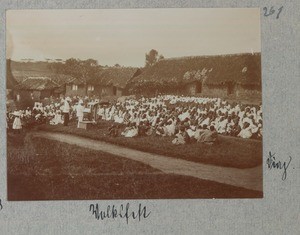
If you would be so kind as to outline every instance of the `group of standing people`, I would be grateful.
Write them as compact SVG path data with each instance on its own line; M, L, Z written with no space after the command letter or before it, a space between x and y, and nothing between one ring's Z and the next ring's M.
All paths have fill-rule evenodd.
M39 124L50 123L48 124L54 125L61 124L68 125L70 119L72 119L74 114L72 104L72 99L68 97L61 100L53 100L50 104L44 105L40 102L35 102L32 108L28 107L22 111L22 109L11 112L7 111L6 119L7 127L13 129L14 133L15 132L19 134L23 127L28 127L33 126Z

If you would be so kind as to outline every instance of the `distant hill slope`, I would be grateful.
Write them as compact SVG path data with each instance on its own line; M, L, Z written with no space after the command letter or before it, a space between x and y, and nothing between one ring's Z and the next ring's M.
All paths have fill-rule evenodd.
M46 77L50 78L55 82L59 84L63 84L73 79L73 77L68 75L61 74L57 74L55 71L51 70L50 63L46 62L23 62L11 61L10 65L11 71L10 71L15 80L19 83L23 82L23 81L29 77Z
M30 77L46 77L50 78L57 83L61 85L70 81L74 79L72 76L65 74L59 74L55 71L50 68L53 67L51 62L23 62L11 61L11 67L10 71L15 80L19 83ZM88 78L91 82L91 83L96 85L100 84L104 85L113 84L120 87L125 87L128 80L132 78L133 75L137 74L138 68L132 67L104 67L98 70L100 71L93 77Z
M45 72L52 72L48 65L51 63L41 61L39 62L25 62L11 61L11 67L12 71L28 71Z

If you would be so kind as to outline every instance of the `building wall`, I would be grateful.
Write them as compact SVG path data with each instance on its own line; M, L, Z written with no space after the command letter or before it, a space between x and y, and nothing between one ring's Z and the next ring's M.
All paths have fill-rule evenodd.
M261 99L262 97L261 87L259 86L245 86L237 84L233 84L232 94L228 94L228 88L227 84L221 85L208 85L204 84L202 90L202 95L204 95L210 97L232 98L243 99L252 99L250 98L257 99Z
M97 95L99 95L101 97L108 96L112 96L116 95L114 93L114 88L111 84L111 86L96 86L95 89L97 91Z
M53 91L49 90L42 90L44 91L40 91L40 99L48 98L53 95Z
M27 107L32 107L35 101L40 101L44 99L45 98L49 98L53 93L53 91L48 90L42 91L24 90L15 90L14 92L14 96L15 104L17 104L18 108L23 109L24 109ZM19 97L19 100L16 98Z
M196 82L189 83L185 85L184 89L184 93L188 94L189 95L195 95L201 93L202 93L202 86L201 82L194 81Z
M18 109L24 109L28 107L32 107L34 103L34 101L31 97L31 91L23 90L14 90L14 105L13 110L15 110L17 106ZM19 99L16 98L20 97L19 98Z
M101 92L102 96L111 96L115 95L114 92L114 87L112 86L104 86L106 87L102 87L102 94Z
M122 94L122 89L115 87L111 85L112 86L106 86L94 85L94 90L88 90L87 88L87 95L90 96L104 97L107 96L121 96ZM84 90L83 89L82 94L84 94ZM78 89L79 91L79 86ZM71 86L70 87L71 89Z
M31 93L31 98L32 96L34 100L39 100L41 97L41 91L27 91Z
M72 84L66 84L66 91L65 95L68 96L77 96L75 95L81 96L85 96L85 86L83 85L78 85L78 89L76 90L72 90Z
M125 90L121 88L117 88L116 92L116 96L119 97L121 97L123 94L123 90Z
M14 93L14 99L17 101L25 101L32 100L32 98L31 93L33 92L26 90L15 90ZM39 97L37 93L35 95Z
M91 97L94 96L99 96L100 92L99 89L94 88L93 92L92 90L87 90L87 95Z
M260 86L240 85L233 83L229 83L217 85L209 85L204 83L202 86L197 85L197 81L192 83L189 83L181 87L177 90L171 90L162 94L172 94L183 95L181 94L188 95L206 97L215 97L240 100L242 101L244 100L256 102L262 99L262 94ZM147 96L156 95L161 92L157 91L150 91L145 89L140 93ZM137 95L134 93L129 93L128 91L127 95Z
M40 91L36 90L17 90L14 92L15 100L17 100L17 96L19 95L20 101L33 100L40 100L46 98L48 98L54 94L53 90L44 90Z
M204 95L210 97L227 97L227 86L223 85L209 85L203 84L202 91L202 95Z
M262 93L261 86L257 85L251 85L253 86L247 85L237 85L236 96L238 98L251 98L262 99Z

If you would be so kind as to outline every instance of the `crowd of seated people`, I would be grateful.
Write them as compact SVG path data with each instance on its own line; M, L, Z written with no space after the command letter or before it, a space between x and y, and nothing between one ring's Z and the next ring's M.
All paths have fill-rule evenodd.
M116 137L121 136L127 137L146 136L154 135L164 137L166 136L173 137L172 143L176 145L194 142L198 142L213 143L218 141L218 134L243 138L262 139L262 111L261 106L253 105L244 105L236 103L230 103L219 98L207 98L167 95L159 96L148 98L142 97L138 99L132 98L127 99L121 102L114 102L107 105L100 106L97 113L99 120L110 121L114 123L108 130L108 135ZM18 111L21 122L40 123L48 123L52 125L63 124L62 112L64 99L44 106L40 103L36 103L32 109L20 110ZM96 102L100 100L76 96L70 99L71 103L71 119L82 118L82 110L88 102ZM8 118L15 118L17 115L8 115Z
M158 136L174 136L173 144L181 144L193 141L204 142L216 142L218 134L246 138L251 138L258 139L262 138L262 113L261 106L242 105L237 103L231 104L219 98L211 98L189 97L167 95L165 96L159 96L151 98L129 99L123 102L114 103L106 107L102 107L98 110L98 114L101 119L108 121L113 121L117 124L122 124L126 125L125 129L120 134L125 137L133 137L141 135L152 135L153 133ZM120 129L118 125L113 125L110 130L116 135L116 129Z

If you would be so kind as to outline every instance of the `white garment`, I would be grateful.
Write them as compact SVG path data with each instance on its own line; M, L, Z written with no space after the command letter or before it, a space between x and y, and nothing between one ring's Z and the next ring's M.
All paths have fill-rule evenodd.
M138 135L138 130L135 126L134 128L132 128L126 132L124 136L127 137L134 137Z
M175 125L173 124L169 124L171 125L167 125L166 128L166 135L171 136L175 134Z
M242 129L238 135L238 137L245 138L251 138L252 134L249 128L245 129Z
M57 113L56 113L54 117L50 122L51 126L52 125L62 124L63 123L62 116L61 114Z
M209 125L210 119L208 116L204 121L203 120L201 124L202 126L205 125Z
M13 123L13 129L22 129L22 126L20 117L16 116Z
M70 106L67 100L65 100L64 102L63 111L62 109L63 113L69 113L70 111Z
M78 104L76 108L76 111L77 117L83 117L84 115L84 111L83 113L84 109L84 106L83 106L79 104Z

